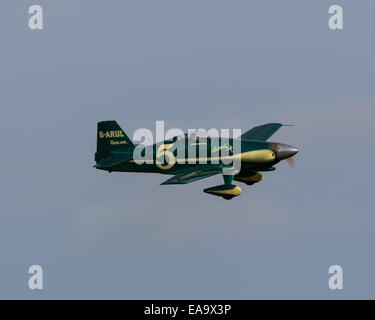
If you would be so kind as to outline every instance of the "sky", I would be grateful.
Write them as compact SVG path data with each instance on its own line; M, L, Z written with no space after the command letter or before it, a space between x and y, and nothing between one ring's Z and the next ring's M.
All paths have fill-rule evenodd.
M373 180L375 98L374 81L374 25L375 3L371 1L321 0L309 1L287 0L240 1L207 0L82 1L3 0L0 24L0 116L1 165L0 170L0 299L375 299ZM216 176L183 186L159 186L168 177L157 174L110 173L93 169L97 121L115 119L130 137L139 128L155 129L155 121L164 119L166 128L240 128L244 131L269 121L295 125L281 128L270 140L294 145L299 149L294 170L282 161L274 172L266 173L262 182L252 186L241 185L243 194L229 202L204 193L202 189L223 183L222 177ZM344 15L344 30L328 29L328 7L334 4L342 5ZM34 4L42 5L44 29L35 31L28 28L28 8ZM331 290L328 286L330 265L340 265L343 269L343 290ZM43 290L30 290L28 268L36 264L43 268Z

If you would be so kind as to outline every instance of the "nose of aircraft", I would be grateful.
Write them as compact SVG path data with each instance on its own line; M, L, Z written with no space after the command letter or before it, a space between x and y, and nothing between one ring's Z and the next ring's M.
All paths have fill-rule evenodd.
M279 160L283 160L291 157L297 153L298 151L295 147L285 144L278 143L277 149L276 153Z

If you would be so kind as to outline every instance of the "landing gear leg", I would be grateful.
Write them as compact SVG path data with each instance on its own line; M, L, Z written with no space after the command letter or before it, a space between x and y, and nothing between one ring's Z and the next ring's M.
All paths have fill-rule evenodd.
M231 186L234 178L234 175L223 175L224 180L224 184L230 186Z

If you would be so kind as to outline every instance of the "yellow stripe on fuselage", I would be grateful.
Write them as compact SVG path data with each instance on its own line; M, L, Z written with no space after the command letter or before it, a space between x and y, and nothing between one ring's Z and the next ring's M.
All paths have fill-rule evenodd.
M211 161L230 160L240 160L241 162L262 163L271 162L275 160L275 153L271 150L266 149L262 150L256 150L244 152L240 154L228 156L219 157L204 157L186 158L182 158L176 159L178 163L182 164L183 163L193 162L198 163ZM149 164L154 164L156 160L144 160L144 163ZM132 164L135 160L129 160Z

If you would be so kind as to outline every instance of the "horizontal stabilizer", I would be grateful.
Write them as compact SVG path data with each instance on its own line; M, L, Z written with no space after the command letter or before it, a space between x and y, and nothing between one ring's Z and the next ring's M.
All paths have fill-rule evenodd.
M99 169L102 169L114 167L114 166L122 163L131 159L133 159L133 152L118 152L109 157L101 159L96 163L95 167Z

